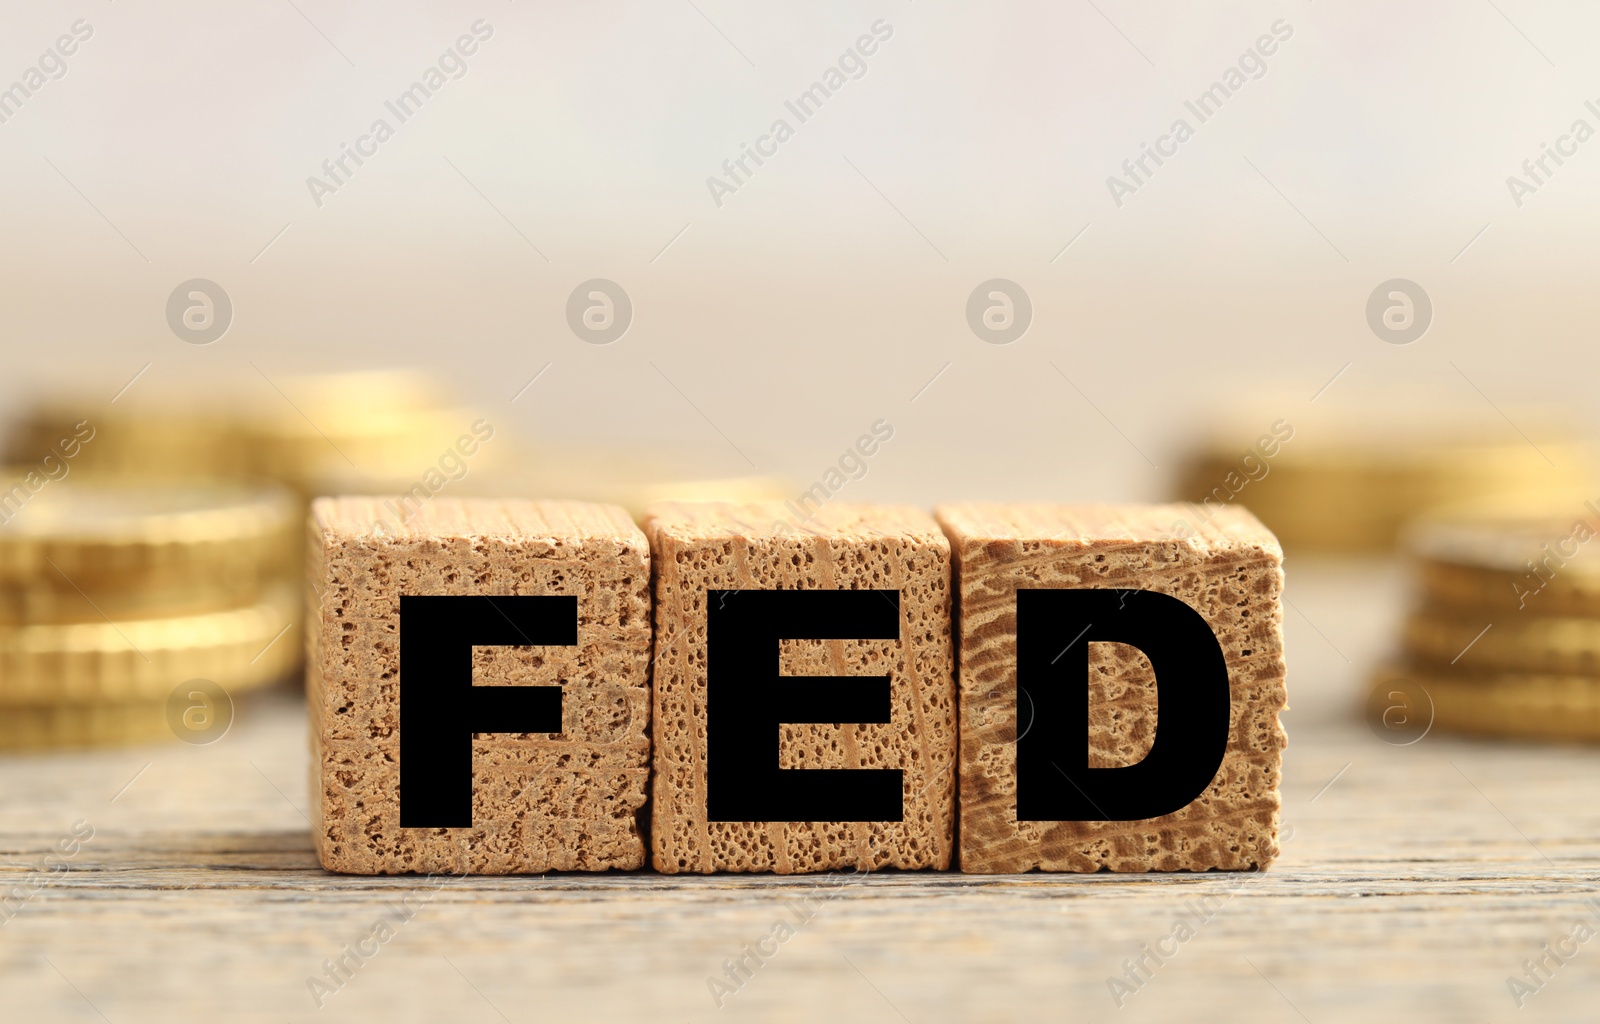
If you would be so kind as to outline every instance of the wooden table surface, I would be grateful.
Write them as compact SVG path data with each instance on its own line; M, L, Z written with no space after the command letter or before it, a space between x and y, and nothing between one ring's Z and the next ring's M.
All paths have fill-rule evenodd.
M0 758L0 885L9 888L80 819L95 835L0 931L0 1019L125 1022L350 1020L527 1022L612 1020L939 1021L1301 1020L1592 1021L1600 1017L1600 941L1583 944L1519 1010L1506 982L1583 920L1600 922L1584 901L1600 893L1600 749L1467 741L1434 733L1406 748L1379 741L1354 711L1360 674L1392 641L1404 587L1393 569L1289 563L1290 747L1286 757L1284 857L1268 872L1248 875L1094 876L911 874L846 878L567 876L442 880L336 877L319 870L309 841L306 730L299 696L278 692L243 704L233 732L211 747L180 744ZM1107 985L1128 958L1169 935L1179 914L1209 894L1215 911L1120 1009ZM810 918L719 1010L706 981L810 895ZM414 912L319 1010L306 980L395 914L393 903L410 894Z

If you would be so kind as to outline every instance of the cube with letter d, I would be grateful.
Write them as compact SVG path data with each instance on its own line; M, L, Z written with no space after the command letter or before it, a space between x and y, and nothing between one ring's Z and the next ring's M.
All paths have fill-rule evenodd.
M1273 535L1243 508L1182 505L1121 507L975 503L942 506L934 511L952 543L960 585L960 867L967 872L1241 870L1265 867L1278 853L1279 778L1285 736L1278 719L1286 704L1282 625L1282 553Z

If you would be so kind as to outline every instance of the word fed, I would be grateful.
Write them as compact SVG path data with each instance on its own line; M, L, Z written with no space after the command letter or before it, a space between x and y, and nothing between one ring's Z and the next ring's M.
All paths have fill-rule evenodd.
M352 873L636 870L798 872L959 867L966 872L1253 869L1275 858L1285 689L1281 626L1281 549L1249 512L1226 507L1196 529L1171 529L1193 510L1177 506L949 505L934 510L831 503L797 523L780 503L662 503L647 509L642 530L619 508L575 502L438 498L397 526L379 498L320 498L312 508L311 576L321 599L309 612L309 693L319 805L314 837L325 868Z

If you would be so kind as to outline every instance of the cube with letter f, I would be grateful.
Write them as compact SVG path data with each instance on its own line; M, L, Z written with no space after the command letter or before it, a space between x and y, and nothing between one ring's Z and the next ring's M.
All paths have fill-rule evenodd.
M319 593L309 613L309 682L317 813L314 830L320 860L330 870L364 874L415 872L508 873L639 868L646 860L639 816L646 799L649 765L650 565L645 536L620 508L590 504L435 497L402 523L387 513L380 498L319 499L312 509L311 581Z

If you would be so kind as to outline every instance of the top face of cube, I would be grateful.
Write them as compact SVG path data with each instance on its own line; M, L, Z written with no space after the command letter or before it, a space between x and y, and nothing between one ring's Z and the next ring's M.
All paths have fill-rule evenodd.
M922 544L948 550L948 542L936 521L921 509L909 506L830 503L808 512L789 502L660 502L647 507L645 528L653 540L670 540L681 544L720 541L736 535L757 546L775 544L792 537L834 542L867 543L882 541Z
M402 507L396 500L373 497L316 498L312 506L312 522L321 536L331 541L353 544L396 546L424 542L469 540L488 545L512 546L551 553L580 546L618 553L648 549L643 534L621 507L572 501L539 501L480 498L434 498L414 506Z
M1255 554L1281 562L1282 549L1274 535L1246 508L1230 506L1217 508L1187 504L1143 505L1071 505L1040 503L973 503L944 504L935 509L935 517L956 543L973 554L990 545L1019 545L1068 549L1095 547L1102 552L1126 543L1126 554L1131 557L1135 548L1144 550L1169 549L1171 560L1202 558L1221 553Z
M905 586L934 590L944 596L949 576L950 543L933 518L923 511L910 506L829 504L801 518L790 503L664 502L647 507L644 527L658 559L659 578L670 582L693 579L697 587L765 589L869 589Z

